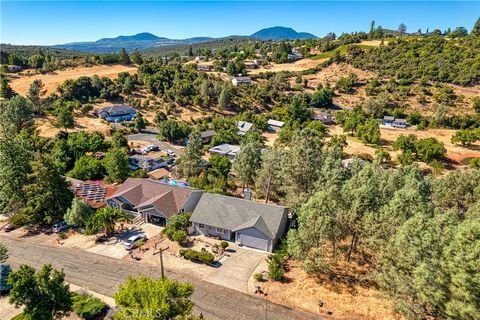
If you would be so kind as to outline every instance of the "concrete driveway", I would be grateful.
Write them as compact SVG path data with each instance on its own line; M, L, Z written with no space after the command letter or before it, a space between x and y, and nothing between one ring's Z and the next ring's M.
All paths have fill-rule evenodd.
M201 277L206 281L243 292L247 292L248 286L248 280L260 262L264 261L270 253L262 251L238 246L234 244L231 244L227 250L229 257L223 257L220 261L222 267L216 268L211 268L203 269L204 274Z

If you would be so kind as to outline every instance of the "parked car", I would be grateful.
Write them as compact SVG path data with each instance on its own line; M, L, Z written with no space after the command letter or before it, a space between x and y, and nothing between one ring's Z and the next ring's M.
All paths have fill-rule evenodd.
M176 156L176 154L172 149L171 151L170 149L166 151L169 156L174 157Z
M154 145L150 145L148 146L144 148L143 147L142 154L147 154L152 151L160 151L160 148L158 146Z
M56 233L62 232L63 231L69 228L69 225L64 221L60 221L52 226L52 231Z
M135 246L135 243L140 240L147 240L147 239L146 235L142 234L138 234L128 238L124 243L124 248L127 250L133 250Z
M13 224L9 223L5 225L4 225L2 229L5 232L10 232L16 229L18 229L16 228L18 227Z

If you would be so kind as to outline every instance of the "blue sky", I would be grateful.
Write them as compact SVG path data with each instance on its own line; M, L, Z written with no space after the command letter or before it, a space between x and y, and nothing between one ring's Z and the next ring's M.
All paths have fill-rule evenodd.
M371 19L383 27L396 29L401 22L405 23L410 31L430 29L464 26L469 30L480 15L480 1L370 1L321 1L317 2L267 1L260 2L246 1L194 1L190 2L184 1L171 2L161 1L140 2L128 1L49 1L1 1L1 25L0 39L1 43L49 45L80 41L92 41L105 37L114 37L120 35L129 35L141 32L150 32L157 35L172 38L185 38L197 36L205 36L218 37L232 35L249 35L265 27L281 25L322 36L331 31L338 34L359 30L368 30Z

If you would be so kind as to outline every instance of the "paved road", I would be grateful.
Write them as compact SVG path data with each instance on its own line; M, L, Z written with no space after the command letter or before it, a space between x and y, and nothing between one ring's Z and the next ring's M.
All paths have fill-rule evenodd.
M168 150L168 149L172 150L178 155L182 155L183 153L183 148L176 146L164 141L159 141L157 138L157 134L152 132L147 132L143 133L139 133L126 136L127 140L138 140L147 142L157 146L162 150Z
M117 291L119 284L125 281L128 276L142 274L155 278L159 277L159 271L157 267L145 265L138 263L119 260L72 248L66 248L59 246L50 246L35 244L35 238L18 239L8 239L5 235L0 235L0 241L8 247L10 255L8 261L14 268L23 263L38 267L50 262L54 267L63 269L66 275L66 280L71 283L110 297ZM236 319L240 320L267 319L285 320L296 319L320 319L319 317L303 312L269 302L263 299L201 280L190 275L166 270L166 276L178 280L191 282L196 286L192 299L195 304L195 313L202 313L206 319L216 320L221 319Z

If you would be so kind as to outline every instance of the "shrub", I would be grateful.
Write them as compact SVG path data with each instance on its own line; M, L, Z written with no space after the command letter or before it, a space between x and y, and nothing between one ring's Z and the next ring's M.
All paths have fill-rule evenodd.
M3 292L7 292L12 287L8 284L7 283L7 279L12 270L9 264L0 264L0 296Z
M200 251L199 254L199 260L206 263L212 263L214 260L214 256L213 254L206 251Z
M255 273L254 275L254 279L258 282L262 282L264 278L263 279L263 274L261 273Z
M107 307L105 303L99 299L89 294L83 294L73 293L73 310L80 318L85 319L95 319L103 313Z
M187 237L187 232L183 230L178 230L173 233L172 239L181 245L182 244L186 241Z
M175 232L176 231L174 227L170 225L168 225L163 229L163 233L168 239L172 240L173 239L173 235Z
M272 255L271 255L267 258L268 264L268 274L271 280L278 281L282 280L285 272L283 255L277 253Z
M137 240L134 244L134 247L137 248L138 248L144 245L145 244L145 240L143 239L139 239L141 240Z
M224 251L229 245L230 244L226 241L221 241L220 245Z
M181 250L180 251L180 255L186 259L191 260L196 260L201 261L207 263L212 263L214 260L214 255L206 251L198 251L191 249L183 249Z
M59 239L62 239L63 240L68 238L68 234L66 232L62 232L58 234Z

